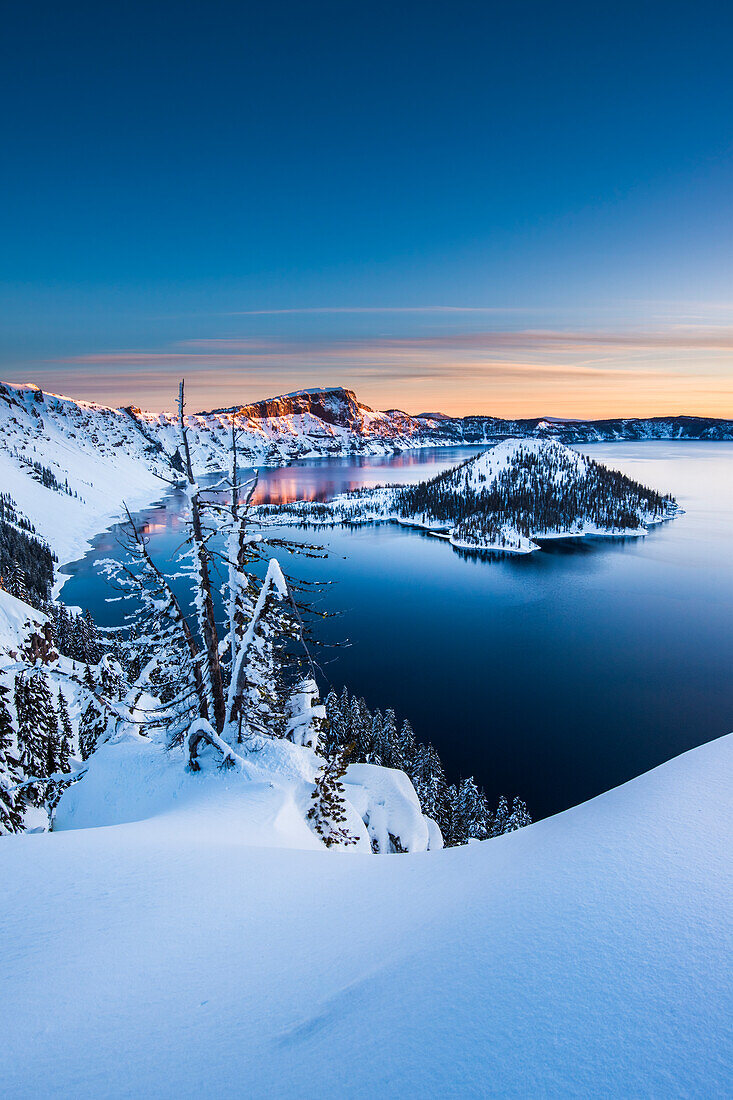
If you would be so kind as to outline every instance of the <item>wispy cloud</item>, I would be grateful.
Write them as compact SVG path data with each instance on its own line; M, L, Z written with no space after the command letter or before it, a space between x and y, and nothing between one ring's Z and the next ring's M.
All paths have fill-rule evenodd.
M307 385L347 385L376 407L439 407L448 412L546 413L588 415L685 411L729 415L733 412L733 328L671 325L655 330L615 331L495 330L407 336L378 336L354 338L209 337L180 341L163 348L130 348L85 353L47 361L36 373L40 380L50 375L57 390L74 382L80 395L128 403L169 406L173 378L184 373L200 407L251 400Z
M486 314L504 314L528 311L515 307L436 305L421 305L417 306L335 306L282 308L230 311L220 316L239 316L246 317L292 315L318 315L341 314L353 315L364 314L469 314L473 313Z

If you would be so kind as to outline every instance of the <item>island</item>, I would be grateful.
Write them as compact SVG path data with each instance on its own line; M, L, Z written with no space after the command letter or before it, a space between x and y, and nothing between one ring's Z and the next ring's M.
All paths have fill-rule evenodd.
M261 505L253 511L261 522L304 526L360 524L389 522L418 527L446 539L459 550L529 553L540 548L536 540L590 535L623 536L644 534L650 526L679 516L683 512L673 497L646 487L554 440L509 439L447 471L414 485L390 485L350 491L327 502L299 501L283 505Z

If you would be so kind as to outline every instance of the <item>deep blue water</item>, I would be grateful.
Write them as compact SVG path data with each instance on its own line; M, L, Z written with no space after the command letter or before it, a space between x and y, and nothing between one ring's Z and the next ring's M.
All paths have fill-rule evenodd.
M551 541L530 556L481 559L461 554L442 541L410 529L387 527L292 532L295 538L321 542L331 550L326 561L283 561L295 575L333 580L321 606L342 613L320 627L324 641L350 641L347 647L323 650L325 680L339 688L345 683L374 707L394 707L399 717L409 717L420 739L434 741L450 774L474 774L494 800L499 793L522 794L536 818L554 813L622 782L679 753L733 730L733 444L644 443L587 446L578 449L660 490L673 492L687 514L641 538ZM260 472L260 500L324 499L347 487L422 479L482 448L416 451L391 459L318 460ZM100 536L94 550L68 570L73 574L62 592L66 602L90 608L100 624L119 623L122 605L104 602L109 592L95 570L95 559L119 552L113 531ZM183 538L179 494L144 512L154 556L163 565Z

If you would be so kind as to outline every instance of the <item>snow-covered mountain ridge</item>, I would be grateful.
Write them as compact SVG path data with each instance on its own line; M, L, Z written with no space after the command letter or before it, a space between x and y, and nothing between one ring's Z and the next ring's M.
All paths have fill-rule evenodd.
M556 438L564 443L638 439L674 439L733 440L733 421L694 417L569 421L541 418L509 420L486 416L448 417L442 414L410 415L399 410L375 411L359 401L352 390L338 388L305 390L257 402L187 415L195 471L221 469L233 418L242 434L242 459L255 464L280 464L309 455L363 453L380 454L411 447L490 442L512 437ZM154 472L178 446L177 422L172 414L146 412L133 406L117 409L47 393L32 385L0 384L0 433L5 450L22 454L34 449L41 460L60 436L90 456L111 459L122 449Z
M262 522L325 525L395 522L445 535L456 548L524 553L539 549L534 539L587 535L629 535L644 533L648 526L682 514L676 502L584 456L556 440L516 439L495 444L491 449L418 484L359 489L338 496L329 502L296 502L280 506L262 505L255 510Z
M123 501L131 508L142 507L161 495L164 486L157 475L170 476L169 458L178 450L179 434L174 415L145 412L133 406L118 409L43 392L37 386L0 384L0 487L11 495L64 563L81 555L91 537L118 518ZM733 422L692 417L578 422L554 422L539 419L510 421L489 417L450 418L439 414L412 416L397 410L377 412L360 402L351 390L336 388L306 390L259 402L187 416L192 462L197 475L226 467L228 444L233 418L240 430L241 463L279 465L305 457L354 454L386 454L412 447L491 442L510 437L555 438L567 443L630 439L733 439ZM47 487L55 478L62 491Z

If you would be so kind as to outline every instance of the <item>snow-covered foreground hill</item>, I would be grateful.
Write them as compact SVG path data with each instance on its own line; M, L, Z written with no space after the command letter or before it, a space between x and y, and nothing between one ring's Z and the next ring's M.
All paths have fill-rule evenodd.
M731 1095L731 849L732 735L698 748L597 799L516 833L458 849L378 858L356 853L262 848L230 803L184 794L140 821L45 834L6 837L0 843L0 871L4 885L2 995L6 1009L0 1060L3 1093L20 1097L357 1097L582 1096L707 1097Z

